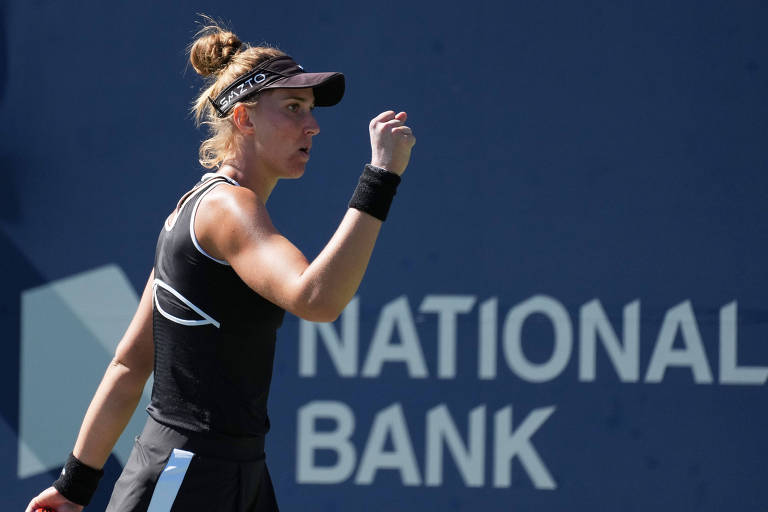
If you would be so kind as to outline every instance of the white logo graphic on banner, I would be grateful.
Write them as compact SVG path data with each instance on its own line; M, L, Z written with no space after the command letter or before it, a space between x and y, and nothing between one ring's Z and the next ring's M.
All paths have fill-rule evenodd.
M75 440L84 414L93 395L138 304L137 294L118 265L108 265L23 292L21 304L20 405L17 473L21 479L62 466ZM114 454L124 465L133 446L133 436L141 429L145 416L144 409L149 401L150 379L136 413L115 447Z

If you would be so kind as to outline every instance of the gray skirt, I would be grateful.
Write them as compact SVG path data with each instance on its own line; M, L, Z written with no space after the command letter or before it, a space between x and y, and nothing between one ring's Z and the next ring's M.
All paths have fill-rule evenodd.
M264 438L213 438L168 427L149 417L142 433L136 440L128 461L116 483L106 512L214 512L277 512L278 508L272 483L265 463Z

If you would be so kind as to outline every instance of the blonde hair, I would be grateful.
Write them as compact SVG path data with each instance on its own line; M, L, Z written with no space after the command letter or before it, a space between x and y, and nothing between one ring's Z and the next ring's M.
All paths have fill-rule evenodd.
M199 149L199 161L204 168L213 168L219 166L226 155L233 149L236 130L232 118L232 111L224 117L219 117L208 99L212 99L238 78L268 59L286 54L280 50L267 45L253 46L243 42L232 32L224 28L217 22L204 15L207 24L196 34L196 38L189 48L190 62L197 73L206 78L207 82L203 90L192 105L192 113L198 126L204 123L208 128L210 137L203 141ZM250 107L255 104L255 100L240 102Z

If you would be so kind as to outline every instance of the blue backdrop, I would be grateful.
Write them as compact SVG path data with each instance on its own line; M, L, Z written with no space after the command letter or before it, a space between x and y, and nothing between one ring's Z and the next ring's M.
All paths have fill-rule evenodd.
M320 250L338 224L362 166L370 156L367 121L386 108L406 110L419 142L356 300L334 325L313 325L288 316L279 337L270 407L273 428L268 437L268 460L282 510L477 510L766 511L768 349L766 206L768 198L768 6L762 2L412 2L407 4L187 2L65 3L38 0L0 4L0 114L2 118L0 212L2 356L0 360L0 499L4 510L18 510L54 479L73 443L79 421L147 279L161 222L202 171L196 159L200 139L188 109L201 84L185 57L199 11L228 20L242 40L275 43L310 70L339 70L347 75L347 93L340 106L316 111L321 128L304 178L279 184L268 205L275 224L311 258ZM106 476L90 510L102 510L144 416L141 409L106 468Z

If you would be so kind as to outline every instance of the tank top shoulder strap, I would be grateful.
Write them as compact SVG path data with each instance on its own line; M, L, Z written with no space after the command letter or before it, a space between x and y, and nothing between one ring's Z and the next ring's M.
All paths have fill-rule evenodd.
M214 173L207 173L202 176L200 184L207 184L207 182L214 179L218 181L225 180L231 184L236 186L240 186L238 182L234 179L222 174Z
M177 206L174 212L165 223L166 232L172 230L186 206L196 198L199 200L208 191L215 186L222 183L228 183L236 186L240 186L237 181L225 175L214 173L206 173L197 184L183 195L179 201Z
M198 239L195 232L195 219L197 211L203 199L213 188L224 183L228 183L236 186L240 186L235 180L226 176L212 173L204 175L200 185L198 183L198 189L195 193L194 205L192 206L191 213L189 217L189 235L197 251L209 259L217 263L225 266L229 266L228 262L216 258L212 256L203 248Z

